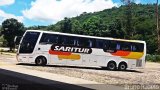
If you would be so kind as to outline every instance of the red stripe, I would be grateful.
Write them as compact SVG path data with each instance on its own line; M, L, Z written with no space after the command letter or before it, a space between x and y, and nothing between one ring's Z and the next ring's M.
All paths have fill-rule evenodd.
M58 55L71 55L71 52L68 52L56 51L49 50L49 54Z
M114 53L110 53L113 55L118 56L128 56L130 53L130 51L124 51L120 50Z

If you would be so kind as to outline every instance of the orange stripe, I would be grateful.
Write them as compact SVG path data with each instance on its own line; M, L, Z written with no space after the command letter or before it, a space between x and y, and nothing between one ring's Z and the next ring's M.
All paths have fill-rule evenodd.
M76 60L80 60L80 55L78 54L72 54L67 56L65 55L58 55L58 57L61 61L63 59Z
M139 59L145 54L142 52L137 52L123 51L118 51L114 53L111 53L112 55L117 56L121 56L122 58L131 59Z
M141 57L145 54L142 52L132 52L127 56L125 56L121 58L133 59L137 59L137 60L141 58L143 58Z

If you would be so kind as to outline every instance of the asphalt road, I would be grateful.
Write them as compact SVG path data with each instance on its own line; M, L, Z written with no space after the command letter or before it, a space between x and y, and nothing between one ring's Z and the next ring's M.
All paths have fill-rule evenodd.
M28 75L20 73L15 72L2 69L0 69L0 88L1 86L0 90L93 90L91 89L79 86L74 85L61 82L50 80L49 80L42 78ZM27 80L28 79L30 80ZM45 84L42 84L43 83Z

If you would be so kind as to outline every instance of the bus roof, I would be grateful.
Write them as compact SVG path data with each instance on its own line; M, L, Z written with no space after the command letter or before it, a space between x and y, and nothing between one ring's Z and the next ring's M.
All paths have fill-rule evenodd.
M114 40L121 41L132 42L145 43L147 42L140 40L134 40L120 39L115 38L103 37L92 36L84 35L72 34L68 33L64 33L51 31L37 30L27 30L25 31L39 32L45 33L58 34L62 35L75 36L82 37L91 38L98 39L102 39L106 40L104 39L109 40Z

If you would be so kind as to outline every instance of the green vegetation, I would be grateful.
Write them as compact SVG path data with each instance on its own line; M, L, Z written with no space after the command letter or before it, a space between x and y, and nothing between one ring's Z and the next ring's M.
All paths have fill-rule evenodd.
M41 30L39 29L43 30L46 30L47 26L31 26L24 29L29 30Z
M147 61L156 62L160 62L160 55L147 55L146 58Z
M2 35L1 37L0 35L0 47L6 47L7 46L7 42Z
M25 28L25 30L28 29L36 29L34 30L40 29L44 30L60 32L87 35L95 36L108 37L119 38L124 39L128 39L143 40L147 42L147 53L151 55L147 55L147 60L151 60L153 61L160 60L159 58L160 53L157 53L157 40L156 25L155 6L156 5L150 4L145 4L147 5L140 4L136 4L132 3L131 6L132 6L131 10L130 15L127 16L127 6L125 5L119 7L115 7L98 12L91 13L87 13L85 12L80 15L76 17L70 18L65 17L64 20L62 20L53 25L45 26L34 26ZM11 34L12 40L10 41L13 41L13 36L18 35L22 35L24 28L23 24L18 22L14 20L11 21L13 21L12 23L16 22L16 23L21 26L17 28L15 24L14 25L10 23L10 25L12 25L15 27L8 26L8 20L7 20L3 22L2 26L2 30L0 29L1 35L5 28L9 28L5 31L9 31L15 30L15 33L5 34L3 34L4 38L7 42L9 47L10 43L10 42L8 38ZM131 19L130 26L128 26L128 19ZM13 29L8 29L11 28ZM127 29L130 28L132 29Z
M157 43L156 26L155 7L154 5L150 4L145 5L141 4L136 4L132 3L132 9L131 26L132 29L128 31L128 21L126 18L126 10L127 6L125 6L115 7L111 9L107 9L99 12L89 13L85 13L85 12L79 16L72 18L66 18L63 20L58 22L57 24L48 26L46 30L59 31L57 32L73 33L87 35L97 36L106 37L111 37L115 38L128 39L143 40L147 42L147 53L152 54L157 54L156 49L157 51Z
M14 47L14 37L17 36L22 35L24 31L24 25L16 20L17 19L10 18L12 19L6 19L6 20L2 22L2 26L1 35L3 35L3 37L7 42L7 46L11 48L10 49L11 52Z

